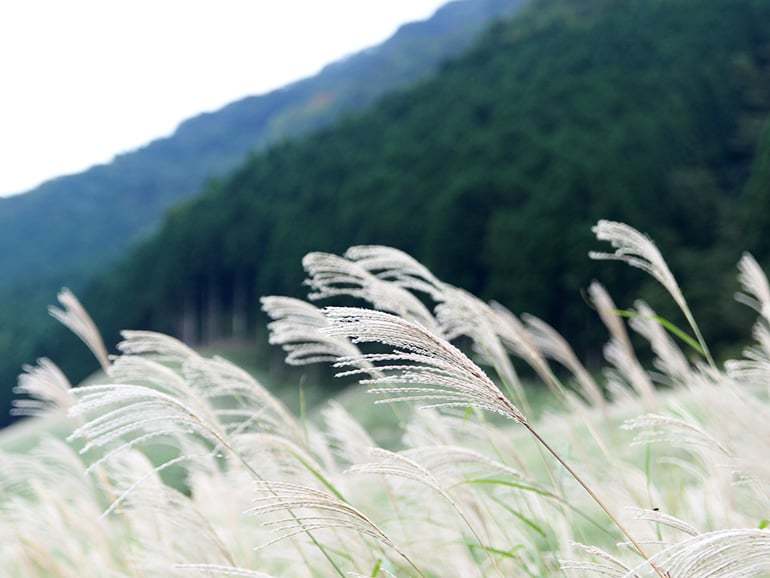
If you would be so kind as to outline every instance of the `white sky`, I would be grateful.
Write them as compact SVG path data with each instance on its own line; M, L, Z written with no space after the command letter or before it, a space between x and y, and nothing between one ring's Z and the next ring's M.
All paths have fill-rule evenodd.
M200 112L214 109L246 95L261 93L318 71L325 64L387 38L402 23L428 17L444 0L0 0L0 196L26 190L51 177L78 171L171 132L180 121Z

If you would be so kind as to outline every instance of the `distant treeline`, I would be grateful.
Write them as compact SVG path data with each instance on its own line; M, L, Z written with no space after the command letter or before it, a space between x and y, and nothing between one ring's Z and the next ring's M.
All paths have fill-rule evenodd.
M590 357L599 355L603 338L581 293L594 277L604 282L622 307L640 293L676 323L681 322L655 285L631 269L591 263L585 254L594 246L589 227L599 218L622 220L653 236L679 278L710 343L719 349L740 343L745 319L731 300L739 249L751 249L762 263L770 260L770 124L770 3L761 0L539 0L511 20L498 23L467 54L446 64L434 78L383 99L373 108L306 139L276 146L258 155L198 197L172 209L160 231L89 288L83 299L111 340L121 327L143 327L175 332L192 342L253 336L260 323L258 296L265 294L302 294L300 258L311 250L338 252L353 244L389 244L412 253L446 281L548 320ZM73 369L80 363L76 344L52 336L39 346Z

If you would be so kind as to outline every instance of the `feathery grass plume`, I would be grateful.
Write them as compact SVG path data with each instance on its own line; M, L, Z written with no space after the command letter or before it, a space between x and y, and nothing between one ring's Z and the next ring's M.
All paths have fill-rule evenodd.
M331 326L323 330L330 335L347 337L355 343L379 343L393 348L390 353L375 353L341 359L334 364L336 368L359 367L362 362L369 362L378 369L381 375L360 381L373 386L371 392L393 397L378 400L383 403L401 401L428 401L428 407L475 407L503 415L521 423L526 421L524 415L502 393L492 380L457 348L441 337L422 326L392 314L360 308L329 307L324 310ZM339 372L340 377L365 373L361 368Z
M368 456L370 448L378 446L359 422L355 420L341 404L335 401L330 401L322 411L322 415L326 426L326 438L335 454L346 464L354 464L363 461Z
M503 463L488 457L481 453L472 449L456 445L450 446L431 445L403 450L400 454L419 464L432 474L445 488L465 481L471 476L475 478L494 475L504 475L514 478L521 478L521 472Z
M154 387L158 384L173 388L180 398L198 399L218 421L224 431L231 435L254 429L269 431L278 431L297 440L302 440L301 427L286 408L248 373L220 357L204 358L177 340L163 335L143 332L123 332L127 339L117 346L124 354L117 358L109 373L113 382Z
M697 424L680 418L655 414L648 414L635 418L627 420L622 424L622 429L637 433L633 444L667 443L679 447L692 450L700 453L704 450L725 456L729 456L733 454L717 440Z
M729 376L736 381L748 384L755 384L766 386L770 383L770 329L765 323L757 322L754 327L752 332L756 345L745 348L743 352L744 359L736 360L729 360L725 362L725 368Z
M179 445L178 438L192 434L200 436L215 447L226 445L226 433L217 419L213 409L183 381L179 379L149 386L118 383L82 386L73 390L79 402L70 410L70 415L83 419L83 424L69 436L70 440L81 439L84 443L81 454L98 449L106 453L89 467L91 469L126 450L148 442L171 441L175 447Z
M394 452L380 448L372 448L369 453L373 461L354 465L349 471L353 473L376 475L407 480L426 486L444 498L471 532L480 547L484 547L484 542L458 502L453 497L431 470L417 462L414 458L420 456L425 457L424 454L412 451ZM500 571L495 558L487 553L492 565ZM435 462L435 466L441 466L441 462Z
M75 401L70 382L56 364L46 358L40 358L35 365L27 365L23 366L24 372L19 376L18 384L13 391L17 394L27 396L26 398L13 400L13 408L10 415L21 416L27 416L38 415L49 412L67 413Z
M588 289L589 296L600 318L609 331L612 339L616 340L625 349L629 351L634 351L622 318L618 314L618 309L611 297L602 284L593 280Z
M668 383L675 382L685 385L690 380L692 373L692 368L681 350L657 320L657 316L654 310L642 301L636 301L635 306L638 314L630 320L630 326L647 340L656 356L654 363L655 367L661 372L660 379Z
M234 442L234 449L250 463L260 464L259 474L262 478L274 480L293 480L307 485L318 484L338 494L340 493L331 481L323 466L315 458L301 446L289 439L280 435L264 433L250 433L238 435Z
M182 366L182 373L187 381L211 405L215 406L215 413L230 436L255 429L277 433L300 444L304 443L304 435L302 426L281 401L274 396L250 374L228 361L218 356L209 359L196 355L187 359Z
M429 487L450 499L448 493L449 489L472 478L495 475L505 475L519 480L522 475L515 469L471 449L458 446L426 446L394 452L380 448L369 448L369 462L361 462L352 466L349 471L357 473L365 473L397 477L414 481Z
M739 280L744 291L735 294L736 300L754 309L761 317L754 326L752 333L756 345L745 348L743 354L745 359L726 361L725 367L729 376L735 380L751 384L765 384L770 383L770 316L770 286L764 273L751 254L745 253L739 263Z
M605 374L608 384L626 384L633 389L648 409L654 409L658 405L655 389L649 374L639 363L634 353L626 349L616 340L612 340L605 345L603 352L605 358L613 367L605 369ZM622 388L616 388L615 397L620 393Z
M132 478L152 476L128 494L121 507L119 518L125 521L132 528L133 538L139 544L136 554L138 565L152 575L167 574L174 561L192 561L219 564L234 564L234 554L224 540L210 518L204 515L192 498L163 483L149 459L137 451L129 451L122 454L110 464L112 474L121 490L131 486Z
M655 524L671 528L690 536L694 536L700 533L694 526L676 517L657 510L634 508L629 508L630 512L636 520L648 521Z
M58 293L57 298L62 307L51 306L47 309L53 317L77 335L90 350L98 361L102 369L106 371L110 365L107 350L100 333L92 319L76 297L69 289L64 288Z
M396 284L380 279L356 263L336 255L325 253L309 253L303 259L303 265L309 277L305 282L311 289L309 299L316 300L339 296L348 296L364 300L370 303L377 309L393 313L422 325L437 333L440 329L429 309L412 293Z
M255 482L256 495L251 506L245 513L249 515L261 517L284 512L292 513L289 518L270 519L264 522L265 526L271 528L276 535L272 540L260 546L259 549L263 549L281 540L294 536L322 530L337 529L349 530L371 538L396 552L400 556L421 575L422 574L409 557L404 554L377 525L356 508L332 494L294 483L270 481Z
M520 320L509 310L497 302L493 302L490 309L493 323L495 330L509 350L526 361L560 401L566 402L568 398L567 393L560 382L553 373L547 361L537 346L534 338Z
M571 371L575 377L586 400L596 407L603 407L606 402L599 386L580 361L565 339L551 326L544 321L534 316L525 314L523 318L529 334L533 338L536 348L547 357L555 360Z
M370 448L368 462L353 465L349 471L353 473L364 474L371 474L399 478L413 481L426 486L440 494L453 503L452 499L447 493L443 486L430 470L420 464L403 452L394 452L381 448Z
M160 363L181 365L187 359L198 355L195 351L177 339L161 333L150 331L126 330L120 332L123 339L117 347L122 354L129 355L141 355Z
M270 345L280 345L287 354L285 360L288 365L302 365L323 362L334 362L340 357L358 356L361 352L346 339L327 335L320 330L328 326L328 322L322 311L313 305L299 299L275 296L261 297L262 308L272 320L268 325L270 334L269 341Z
M708 362L712 367L716 367L707 345L683 295L680 288L658 248L650 238L627 224L605 220L600 220L592 229L598 240L609 242L616 251L610 253L593 251L589 253L590 258L597 260L618 260L645 271L656 279L669 293L682 311L695 334Z
M505 386L510 389L515 401L523 407L527 407L526 396L514 367L499 337L496 316L489 306L471 294L461 289L447 286L443 293L443 301L435 309L436 316L444 336L451 341L461 336L469 337L473 342L474 348L485 362L493 367Z
M630 570L629 566L619 559L605 551L597 547L573 542L571 545L573 549L585 555L598 560L598 562L588 561L566 560L560 560L560 565L561 569L569 574L573 572L586 573L584 572L592 573L607 577L617 578L621 578L627 575Z
M169 442L178 449L195 440L203 441L213 454L224 447L258 480L260 475L234 448L233 441L254 425L277 419L274 424L286 434L291 433L293 420L276 400L243 371L222 359L206 360L176 339L152 332L124 332L125 340L118 347L130 359L142 354L142 363L153 365L157 371L169 371L161 362L180 369L183 375L172 379L155 380L149 386L123 383L78 387L79 402L73 409L73 413L86 415L87 420L69 437L86 441L83 452L105 447L105 454L91 465L89 470L140 444ZM234 408L220 407L214 401L227 396L242 406ZM321 544L314 542L337 572L341 573Z
M736 300L750 307L768 321L770 321L770 285L764 272L753 256L748 253L744 253L738 265L739 273L739 280L744 291L735 294Z
M65 492L79 492L95 497L94 488L85 482L83 474L84 465L75 451L62 441L51 437L45 437L34 449L22 454L0 451L0 512L11 497L17 498L24 497L32 499L47 487L54 487Z
M507 429L498 427L478 414L471 415L466 411L457 408L440 411L428 409L415 413L407 424L402 440L406 447L415 448L427 446L458 446L469 447L481 450L488 449L488 455L493 456L499 461L506 463L510 462L520 469L524 467L519 455L518 443L509 434Z
M430 270L406 253L392 247L367 245L350 247L343 256L383 280L389 281L403 288L427 294L436 302L442 301L445 284L435 277Z
M712 578L716 576L723 578L746 578L765 575L770 569L770 531L751 529L723 529L697 535L671 545L654 556L650 562L661 568L672 578ZM649 564L641 564L627 572L627 577L650 575L652 571Z
M98 521L99 507L90 495L76 493L66 494L73 489L69 486L63 491L57 490L56 486L39 486L39 496L34 501L16 500L3 507L2 524L13 531L9 534L4 532L0 554L4 576L24 578L35 576L46 577L51 576L73 578L95 578L120 575L119 569L126 561L120 547L120 535L118 529Z
M332 325L326 331L333 335L342 335L357 343L379 343L392 347L391 353L365 354L365 358L378 367L384 376L360 381L377 386L369 391L395 396L381 401L428 401L430 407L475 407L500 414L522 424L541 446L545 448L602 509L643 558L648 558L644 550L587 483L529 423L520 410L511 403L481 369L450 343L421 326L387 313L357 308L328 307L324 310ZM334 366L340 368L358 364L359 359L339 360ZM341 372L341 376L361 373L360 369Z
M602 321L610 332L611 338L604 350L605 359L614 366L617 374L609 374L608 383L619 383L624 380L628 383L642 400L649 410L656 406L656 399L655 388L649 376L638 361L622 319L618 314L618 309L607 291L600 283L593 281L588 290L590 298ZM622 381L619 376L623 377Z

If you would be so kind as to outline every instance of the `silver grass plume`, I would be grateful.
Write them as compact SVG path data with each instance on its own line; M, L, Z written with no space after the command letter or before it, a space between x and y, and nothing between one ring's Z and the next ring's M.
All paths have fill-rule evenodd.
M599 386L577 357L573 350L565 339L551 326L544 321L532 315L523 315L529 334L533 339L537 349L547 357L555 360L571 371L575 377L585 399L597 407L603 407L606 402Z
M48 310L52 316L78 336L91 351L98 361L102 369L106 371L110 364L106 347L98 329L90 316L73 293L69 289L65 288L58 293L57 298L62 307L50 306Z
M273 539L257 548L263 549L281 540L294 536L322 530L333 529L349 530L374 539L379 543L392 549L417 570L412 561L385 535L383 531L364 514L348 503L329 493L293 483L270 481L257 481L255 485L256 496L253 500L252 506L245 513L252 516L269 517L275 514L287 513L291 515L286 518L272 518L262 523L271 530L277 535Z
M606 359L628 383L642 400L647 408L653 409L656 405L655 388L648 375L639 362L633 348L624 324L620 317L616 306L611 297L600 283L593 281L588 289L589 295L601 319L609 331L612 337L604 349L604 355ZM609 382L619 382L611 374Z
M490 309L495 330L508 350L519 356L527 362L560 401L565 402L568 398L563 386L553 373L546 359L536 343L535 339L515 314L499 303L493 302Z
M631 266L641 269L656 279L669 293L682 311L691 327L695 333L707 360L712 367L716 366L705 341L676 280L670 270L662 255L653 241L646 235L626 224L607 220L600 220L592 229L598 240L609 242L616 251L610 253L593 251L589 253L590 258L597 260L615 260L624 262Z
M412 481L430 488L446 500L470 531L479 544L484 545L483 541L459 504L452 496L439 478L429 469L422 464L417 462L414 458L425 457L426 453L409 450L402 452L394 452L380 448L372 448L369 453L373 461L355 465L348 471L354 473L369 474ZM437 469L443 469L448 465L439 458L432 465ZM469 459L469 455L450 450L449 452L444 452L446 458L446 453L454 454L455 458L462 456L463 459ZM497 566L495 558L490 555L489 557L493 564ZM478 454L473 458L479 458Z
M442 335L450 341L462 335L472 339L475 349L486 363L494 367L498 375L518 403L526 408L526 398L517 374L493 326L495 314L486 304L468 292L444 283L437 278L423 265L406 253L390 247L380 246L357 246L349 248L344 256L378 277L402 288L427 295L438 304L435 312Z
M745 578L764 575L770 571L770 531L751 529L723 529L697 535L676 543L656 554L648 563L641 564L625 573L624 578L652 574L651 563L663 570L672 578Z
M602 500L574 469L561 456L528 422L520 410L511 403L481 369L450 343L421 326L387 313L357 308L328 307L324 310L332 325L325 331L352 339L354 343L379 343L394 348L388 353L364 354L364 358L375 365L383 376L361 381L376 386L369 391L392 396L382 402L407 401L424 401L429 403L428 407L476 407L505 416L523 425L541 446L545 448L604 511L644 559L648 557L641 546L615 516ZM339 368L360 365L360 359L342 359L334 365ZM361 374L363 370L355 369L337 375Z
M588 290L589 296L600 318L609 331L612 339L617 340L621 346L628 350L633 351L632 345L624 324L621 318L618 314L618 310L614 302L609 294L603 286L598 281L592 281Z
M480 368L449 342L420 325L387 313L359 308L329 307L324 310L331 326L324 330L330 335L347 337L355 343L379 343L393 348L387 353L373 353L340 360L334 366L338 368L357 367L337 374L343 376L365 373L360 367L362 362L368 362L375 366L380 374L360 382L374 386L371 392L391 396L380 402L411 401L428 402L428 407L476 407L503 415L521 423L526 422L524 415L502 393Z
M505 385L512 390L516 402L526 408L526 398L524 390L499 335L498 320L494 311L486 304L468 292L461 289L446 286L442 295L444 300L436 307L435 312L444 337L451 341L465 335L472 340L475 349L484 361L495 369L496 373Z
M757 322L754 327L752 333L756 344L743 350L744 359L736 360L729 360L725 362L725 368L728 375L736 381L751 384L757 384L765 386L770 382L770 329L765 323Z
M586 572L607 577L620 578L626 575L631 570L625 563L607 552L597 547L572 542L572 548L599 561L567 560L560 560L560 566L563 571L572 572Z
M213 407L179 376L161 381L154 381L150 386L128 383L115 383L81 386L73 390L79 402L70 410L70 415L82 419L83 423L70 435L70 439L80 439L86 442L80 453L99 448L107 452L89 467L91 469L121 452L147 442L184 437L190 434L198 434L216 447L226 444L226 432L218 421ZM158 371L164 367L149 360L143 360L143 367L150 367L153 363ZM174 373L169 371L166 375L170 377Z
M454 484L465 480L465 474L471 472L476 476L496 474L503 474L515 478L521 478L521 472L501 462L469 448L455 445L433 445L403 450L401 454L420 464L433 474L439 480Z
M473 450L459 446L427 446L394 452L379 448L369 448L369 462L356 464L350 468L351 472L373 474L403 478L418 482L444 494L453 486L466 480L466 474L472 473L477 477L495 474L504 474L516 479L521 478L521 474L515 469Z
M197 356L196 352L177 339L161 333L149 331L123 330L121 334L123 341L118 344L117 348L123 355L141 355L162 363L180 364L192 356Z
M655 367L665 376L677 383L687 384L692 374L692 370L689 363L681 350L658 321L654 310L642 301L637 301L635 305L638 315L631 319L630 324L633 329L647 340L656 356L654 363Z
M700 453L704 450L724 456L732 456L731 452L700 426L684 419L656 414L648 414L628 420L622 425L623 429L635 432L636 436L633 443L637 445L656 443L667 443L677 447L694 450Z
M345 338L329 336L321 331L328 326L328 322L322 311L313 305L299 299L276 296L261 297L262 310L273 320L267 325L270 333L269 341L270 345L280 345L287 354L285 360L288 365L302 365L323 362L334 362L340 357L358 356L361 352Z
M234 449L250 463L261 464L260 475L264 478L274 479L301 480L308 483L318 482L327 483L328 478L324 471L324 467L302 447L286 437L280 435L264 433L250 433L239 435L234 441Z
M326 426L326 436L330 446L343 463L354 464L364 460L371 448L377 445L365 429L350 414L342 405L335 401L331 401L321 412Z
M430 470L420 464L403 452L394 452L380 448L369 448L369 461L365 463L360 463L352 466L349 471L353 473L378 475L409 480L427 486L443 496L450 502L454 503L452 499L447 493L443 486Z
M739 278L743 291L736 293L735 298L740 302L750 307L756 311L767 320L770 321L770 287L766 275L753 256L745 252L738 264L739 274Z
M18 383L13 392L27 397L23 399L14 399L11 414L17 416L26 416L37 415L52 411L66 413L75 402L70 382L56 364L46 358L40 358L36 365L24 365L24 372L19 376Z
M218 356L210 359L195 355L187 359L182 366L182 372L185 378L210 405L216 405L215 401L235 403L235 407L215 407L215 413L224 426L228 434L232 435L255 429L262 431L274 432L300 443L304 437L302 427L283 403L274 396L250 374L232 363Z
M312 289L308 296L311 300L316 300L339 296L349 296L367 301L377 309L393 313L422 325L435 332L439 331L438 325L427 307L412 293L396 284L381 279L357 264L342 257L326 253L308 253L303 260L303 265L309 276L305 283Z
M393 283L405 289L419 292L429 295L434 301L439 302L443 300L443 293L446 285L434 276L426 267L409 255L395 248L384 246L351 246L343 255L379 278Z
M128 496L121 512L122 517L127 518L134 530L134 538L140 542L144 564L153 566L165 571L171 564L165 558L171 551L177 560L191 560L219 564L234 564L233 555L212 521L199 509L197 504L187 496L163 483L158 476L153 483L144 483ZM129 452L121 456L121 460L128 460L124 467L129 474L139 471L151 472L154 466L140 452ZM155 513L152 524L148 524L145 519L149 512ZM194 532L189 532L194 527Z
M694 536L700 534L699 530L690 524L674 516L655 510L636 508L628 508L630 512L636 520L648 521L654 524L671 528L690 536Z
M735 299L753 309L762 317L754 326L752 333L756 344L746 348L743 353L745 359L726 361L725 367L729 376L736 380L756 384L766 384L770 375L770 322L770 287L766 276L756 260L750 254L745 253L739 263L739 280L744 291L736 293Z

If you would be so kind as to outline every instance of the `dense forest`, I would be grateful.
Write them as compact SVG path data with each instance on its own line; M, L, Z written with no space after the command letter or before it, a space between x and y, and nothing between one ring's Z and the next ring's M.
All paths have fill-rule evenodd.
M770 242L765 234L770 181L770 4L762 0L537 0L512 19L496 23L467 53L443 65L435 77L384 98L374 106L304 139L285 142L254 156L229 176L208 186L203 194L171 209L159 231L91 285L83 298L111 340L121 327L148 327L173 332L196 344L231 338L253 338L261 322L257 297L270 293L299 294L303 274L297 263L308 250L340 252L352 244L389 244L411 252L445 280L521 311L542 316L566 334L583 352L598 355L599 336L581 292L594 277L606 283L622 307L640 293L676 323L680 321L646 278L627 268L592 265L585 254L593 247L590 226L599 218L623 220L653 236L677 274L711 343L728 348L743 339L741 309L730 302L734 281L733 267L743 249L752 250L761 262L770 260ZM72 371L80 363L75 346L53 333L31 346L30 353L48 352Z
M79 291L98 272L113 264L129 247L155 230L167 209L179 201L199 193L207 181L227 173L243 162L250 152L319 129L347 113L365 108L386 92L405 87L435 71L446 58L463 52L494 19L513 13L523 0L461 0L447 3L429 19L404 25L388 41L325 67L319 74L264 95L244 98L214 112L203 114L184 122L173 134L134 151L117 156L113 161L78 174L52 180L27 193L0 200L0 311L0 399L5 399L21 363L32 358L41 334L51 327L44 310L62 284ZM5 404L0 402L0 416L5 414Z

